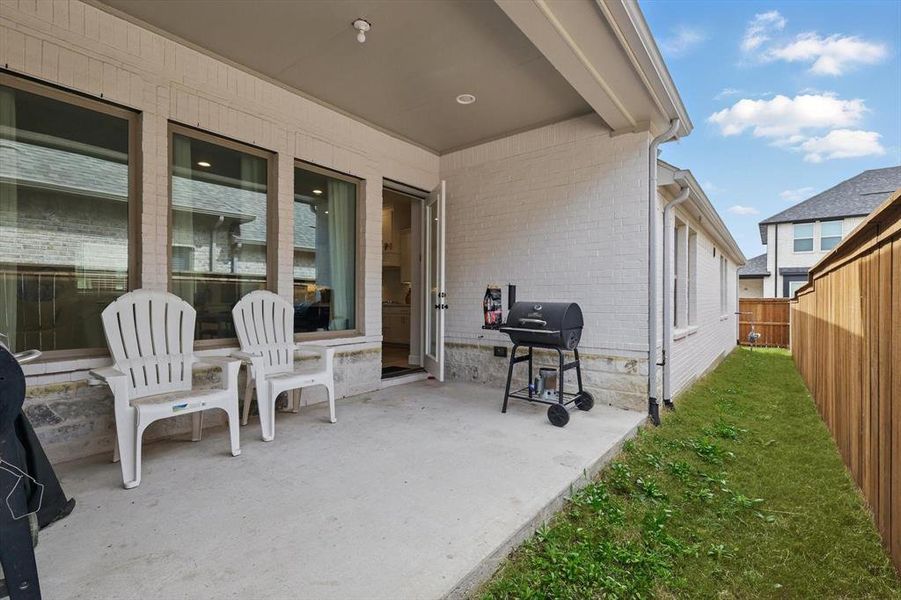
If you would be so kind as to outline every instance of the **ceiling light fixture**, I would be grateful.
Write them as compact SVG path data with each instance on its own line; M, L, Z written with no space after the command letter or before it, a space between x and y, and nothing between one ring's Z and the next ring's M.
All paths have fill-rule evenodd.
M356 38L359 43L365 43L366 39L366 33L371 30L371 23L364 19L359 18L352 22L353 28L358 32Z
M197 164L197 166L204 167L206 168L211 166L211 163L210 163L206 161L199 161L195 164Z
M459 104L466 105L473 104L476 100L476 98L473 94L465 93L457 96L456 100Z
M317 195L321 195L323 192L323 191L319 189L316 189L312 190L312 192Z

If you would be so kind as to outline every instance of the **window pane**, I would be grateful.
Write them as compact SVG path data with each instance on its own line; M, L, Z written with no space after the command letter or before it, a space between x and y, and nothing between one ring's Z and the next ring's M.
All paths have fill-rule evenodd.
M191 303L197 312L195 336L199 339L226 338L236 337L230 310L242 296L251 291L266 288L267 258L267 159L179 134L174 134L172 140L172 253L171 268L173 293Z
M813 223L805 223L803 224L794 224L794 239L803 238L813 238Z
M820 248L822 251L826 251L830 250L839 244L842 238L839 236L835 237L825 237L821 238L820 243Z
M295 309L294 332L303 332L347 330L355 328L356 260L356 204L357 186L349 182L300 168L295 168L294 207L294 303Z
M45 351L105 346L99 312L127 288L128 263L129 125L127 120L5 86L0 86L0 332L8 337L13 351L35 348Z
M813 250L813 238L805 238L803 239L794 239L794 252L805 252Z
M828 221L820 223L820 227L821 237L833 237L835 236L842 237L842 221Z

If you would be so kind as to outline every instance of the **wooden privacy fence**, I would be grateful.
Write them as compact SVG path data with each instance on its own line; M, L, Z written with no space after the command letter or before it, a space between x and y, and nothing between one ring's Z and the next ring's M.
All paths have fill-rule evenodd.
M820 414L833 435L844 461L870 506L877 527L897 569L901 572L901 193L900 189L811 270L810 282L800 290L791 310L792 350L795 362L810 390Z
M780 347L789 347L790 336L789 323L789 300L776 298L771 299L755 298L739 298L739 344L748 345L748 335L753 325L755 331L761 334L756 344L757 346Z

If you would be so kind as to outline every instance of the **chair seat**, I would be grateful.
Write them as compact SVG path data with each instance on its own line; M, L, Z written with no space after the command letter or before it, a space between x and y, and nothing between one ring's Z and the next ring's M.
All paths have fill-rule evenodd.
M193 404L213 401L221 399L229 391L222 389L209 389L207 390L189 390L165 393L138 398L130 400L130 405L136 408L147 407L156 407L170 405L176 405L189 402Z

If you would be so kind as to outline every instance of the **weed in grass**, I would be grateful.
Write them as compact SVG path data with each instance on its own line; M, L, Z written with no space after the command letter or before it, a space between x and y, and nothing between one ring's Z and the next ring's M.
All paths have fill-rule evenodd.
M608 469L607 475L609 483L612 489L621 493L626 493L631 489L632 477L631 472L627 466L621 462L613 462Z
M656 480L649 477L647 478L638 478L636 481L636 486L642 497L652 500L662 500L666 498L666 495Z
M734 457L734 452L723 450L720 446L704 438L692 438L686 441L686 445L696 453L700 457L707 462L719 465L723 463L725 459Z
M703 429L703 431L707 436L716 437L723 439L734 440L738 439L739 435L747 432L747 430L737 427L722 420L718 420L714 425Z
M642 462L656 470L661 469L662 465L662 461L661 457L658 453L654 452L649 452L642 455Z
M686 484L694 471L691 465L684 461L680 460L667 463L667 470L671 475Z

